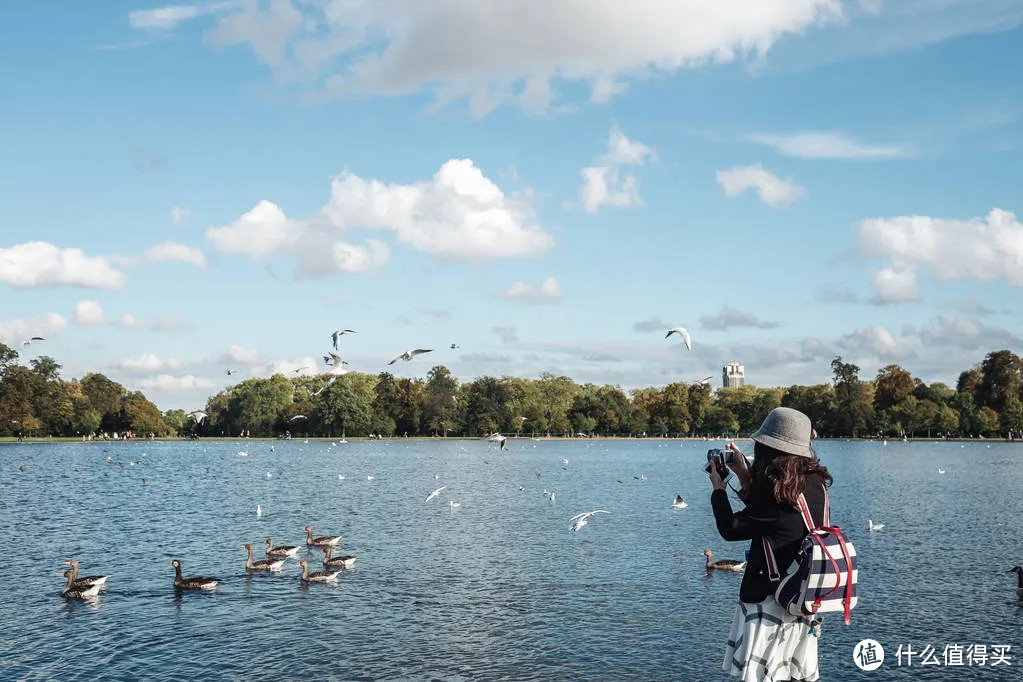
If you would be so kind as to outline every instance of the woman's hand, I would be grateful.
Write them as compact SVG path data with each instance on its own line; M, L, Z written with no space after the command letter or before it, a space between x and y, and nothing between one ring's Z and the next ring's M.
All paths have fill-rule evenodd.
M724 482L718 471L716 466L712 463L710 466L709 477L711 483L715 490L724 490L725 488Z
M739 481L742 490L748 489L750 484L750 473L746 464L746 460L741 451L734 443L730 441L726 445L726 449L737 454L733 462L727 465L736 475Z

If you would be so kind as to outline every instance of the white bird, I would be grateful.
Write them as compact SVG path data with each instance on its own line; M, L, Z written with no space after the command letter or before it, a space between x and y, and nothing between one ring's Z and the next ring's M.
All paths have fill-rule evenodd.
M375 476L371 475L367 475L367 480L370 481L375 480Z
M871 532L884 530L886 524L876 524L871 521L873 520L868 519L868 528Z
M261 505L257 505L257 511L256 509L257 518L261 517L262 515Z
M339 348L342 336L347 333L358 333L354 330L348 329L338 329L331 334L333 345L335 350L339 350Z
M595 515L599 513L611 513L606 510L595 510L593 511L579 514L570 518L571 526L571 530L578 531L583 527L587 525L590 519Z
M312 394L313 398L319 395L326 389L326 387L330 385L336 380L337 376L336 375L330 377L324 385L318 390Z
M696 383L699 385L709 384L712 379L713 379L713 375L705 377Z
M297 414L288 419L288 423L290 423L300 419L306 420L308 419L306 415L301 414Z
M687 349L691 351L692 345L690 332L683 327L676 327L668 330L665 337L666 339L675 333L679 334L682 338Z
M429 494L425 500L425 502L429 502L433 499L437 497L439 493L446 489L446 486L442 486Z
M32 342L37 341L42 341L47 340L43 337L33 336L23 342L23 346L29 346Z
M449 507L453 510L461 506L462 505L458 502L453 501L449 501Z
M269 472L267 472L266 475L266 479L269 480L272 478L272 474Z
M225 374L229 376L236 372L236 370L229 369L225 369Z
M189 413L188 417L189 416L193 417L197 424L203 423L201 422L206 420L208 416L207 413L201 410L197 410Z
M338 480L345 480L345 476L339 474L338 476Z
M434 480L438 480L439 479L439 475L435 474L434 476Z
M938 468L938 474L944 474L947 472L943 469L941 468Z
M688 503L686 503L682 496L677 494L671 506L672 509L682 509L688 507Z
M567 466L569 464L569 460L568 458L564 458L560 461L563 466Z
M411 361L415 355L432 352L432 349L411 349L394 357L391 361L386 364L390 365L393 364L400 360L407 361Z
M249 454L245 451L242 451L238 452L239 457L240 456L247 457L248 455Z
M486 439L488 442L499 443L502 450L508 449L506 443L508 438L499 433L494 433Z
M450 349L457 349L461 347L455 343L451 343L450 345Z

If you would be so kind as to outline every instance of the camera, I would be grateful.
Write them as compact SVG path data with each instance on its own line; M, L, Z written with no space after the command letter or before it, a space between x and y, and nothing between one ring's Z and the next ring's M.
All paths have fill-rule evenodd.
M707 451L707 463L703 470L707 473L711 471L710 467L715 466L720 476L724 479L731 475L731 471L726 465L734 464L738 457L743 457L748 467L749 463L742 454L730 449L722 449L714 448Z

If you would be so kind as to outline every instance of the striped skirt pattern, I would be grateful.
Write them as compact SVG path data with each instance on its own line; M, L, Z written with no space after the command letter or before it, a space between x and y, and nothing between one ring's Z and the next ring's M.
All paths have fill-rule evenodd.
M772 595L760 603L739 603L734 616L723 666L724 671L747 682L778 682L792 679L813 681L819 679L818 664L818 637L810 633L810 618L790 615L777 602Z

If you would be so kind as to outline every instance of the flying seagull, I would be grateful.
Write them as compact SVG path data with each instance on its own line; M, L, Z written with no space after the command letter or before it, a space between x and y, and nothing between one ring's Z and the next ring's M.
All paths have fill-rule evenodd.
M599 513L611 513L606 510L595 510L593 511L584 513L574 516L570 519L571 525L571 529L574 531L578 531L588 523L593 516Z
M298 414L299 415L295 415L287 420L289 423L300 419L308 419L306 415Z
M486 439L489 442L495 443L499 443L502 450L507 450L507 437L506 437L499 433L494 433Z
M455 343L451 343L450 345L450 349L457 349L461 347Z
M236 372L236 370L229 369L225 369L225 374L229 376Z
M329 380L318 390L312 394L313 397L317 396L323 392L328 385L332 384L336 380L336 376L331 376Z
M681 336L687 349L691 351L692 347L691 336L687 329L683 327L676 327L668 330L666 334L665 339L669 338L672 334L677 333Z
M37 341L42 341L47 340L43 337L33 336L23 342L23 346L29 346L32 342Z
M207 413L201 410L195 410L197 411L190 412L188 416L190 416L194 418L197 424L199 424L203 421L207 419Z
M304 366L293 370L294 373L298 373L309 368L308 366Z
M338 329L332 333L331 336L333 342L333 346L335 350L339 350L341 338L344 334L349 333L358 333L354 330L348 329Z
M330 368L327 374L338 375L342 375L348 372L344 368L344 366L349 364L341 358L339 354L332 352L323 356L325 364Z
M429 502L433 499L437 497L439 493L446 489L446 486L442 486L429 494L425 500L425 502Z
M702 385L709 384L712 379L713 379L713 375L705 377L696 383L696 385Z
M390 365L395 363L400 360L407 361L411 361L415 355L430 352L432 352L432 349L410 349L396 356L387 364Z

